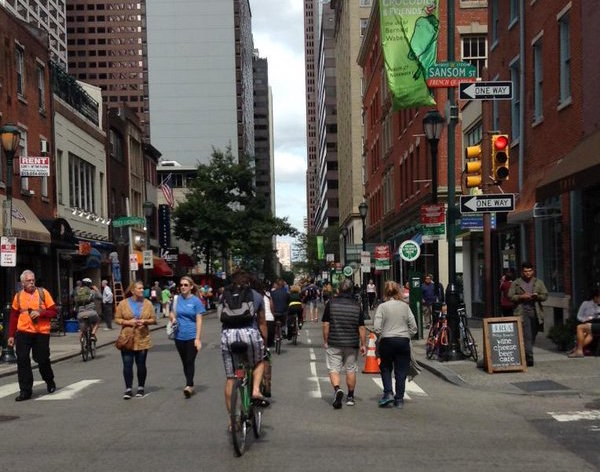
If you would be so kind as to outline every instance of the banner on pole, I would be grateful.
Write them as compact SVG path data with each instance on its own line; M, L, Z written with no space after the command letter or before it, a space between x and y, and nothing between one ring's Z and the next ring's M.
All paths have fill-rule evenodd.
M323 236L318 236L316 237L317 245L317 259L319 260L323 260L325 256Z
M439 30L438 7L438 0L396 0L392 2L388 0L380 0L380 13L381 37L384 56L384 62L388 86L392 96L392 102L394 110L430 105L435 105L435 101L426 83L426 70L435 62L437 54L437 43Z

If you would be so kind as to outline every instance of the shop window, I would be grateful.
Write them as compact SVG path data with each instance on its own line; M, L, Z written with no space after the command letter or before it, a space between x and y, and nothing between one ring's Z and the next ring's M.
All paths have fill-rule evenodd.
M544 281L547 288L550 292L564 292L563 261L564 263L562 214L560 212L561 204L560 197L553 197L542 202L538 207L548 210L539 213L543 215L535 219L536 226L538 263L537 272L537 276ZM551 209L555 209L557 211L549 211Z

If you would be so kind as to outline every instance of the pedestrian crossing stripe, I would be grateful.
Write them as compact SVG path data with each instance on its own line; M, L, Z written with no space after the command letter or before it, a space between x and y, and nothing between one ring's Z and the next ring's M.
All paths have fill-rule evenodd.
M419 396L423 397L428 395L424 390L413 381L406 380L405 387L405 391L404 400L411 400L411 394L414 396ZM383 384L381 378L372 378L373 382L383 391Z
M581 411L557 412L546 412L550 415L558 422L567 422L585 420L591 421L600 420L600 410L585 410Z
M69 400L74 398L82 391L91 385L102 382L100 379L89 379L85 380L79 381L64 387L59 387L53 394L45 394L45 382L41 381L35 381L33 385L35 394L35 388L44 385L44 394L38 397L34 397L34 400ZM0 399L18 394L20 390L17 382L7 384L0 387Z

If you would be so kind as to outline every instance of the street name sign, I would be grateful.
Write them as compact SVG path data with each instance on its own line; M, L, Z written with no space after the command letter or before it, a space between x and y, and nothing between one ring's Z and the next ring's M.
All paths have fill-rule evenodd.
M483 82L469 83L461 82L459 85L459 99L464 100L508 100L512 99L513 93L513 85L512 81L492 81L488 82Z
M113 227L119 227L139 225L146 225L146 219L142 217L130 216L126 216L124 217L120 217L112 221Z
M484 195L462 196L460 198L460 213L478 213L501 212L506 212L513 211L515 198L514 194L492 194Z
M444 88L455 87L464 82L475 82L477 78L477 71L476 67L466 62L454 61L446 62L436 63L429 67L426 72L426 82L428 87L433 88Z

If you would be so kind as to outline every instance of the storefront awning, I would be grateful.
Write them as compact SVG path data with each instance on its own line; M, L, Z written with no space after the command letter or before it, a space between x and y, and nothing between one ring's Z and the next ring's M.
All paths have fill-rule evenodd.
M180 267L194 267L195 265L194 261L192 257L186 253L179 253L178 258L177 265Z
M600 183L600 130L596 132L582 141L568 154L549 169L545 177L540 182L537 189L537 197L538 201L542 201L550 197L556 196L566 192Z
M154 257L154 267L152 270L152 275L156 277L173 277L173 271L169 265L163 259L158 257Z
M34 213L24 200L12 197L12 229L13 235L19 239L43 243L51 243L51 237L48 230ZM0 207L6 199L5 195L0 195ZM2 220L0 217L0 231L4 231Z

